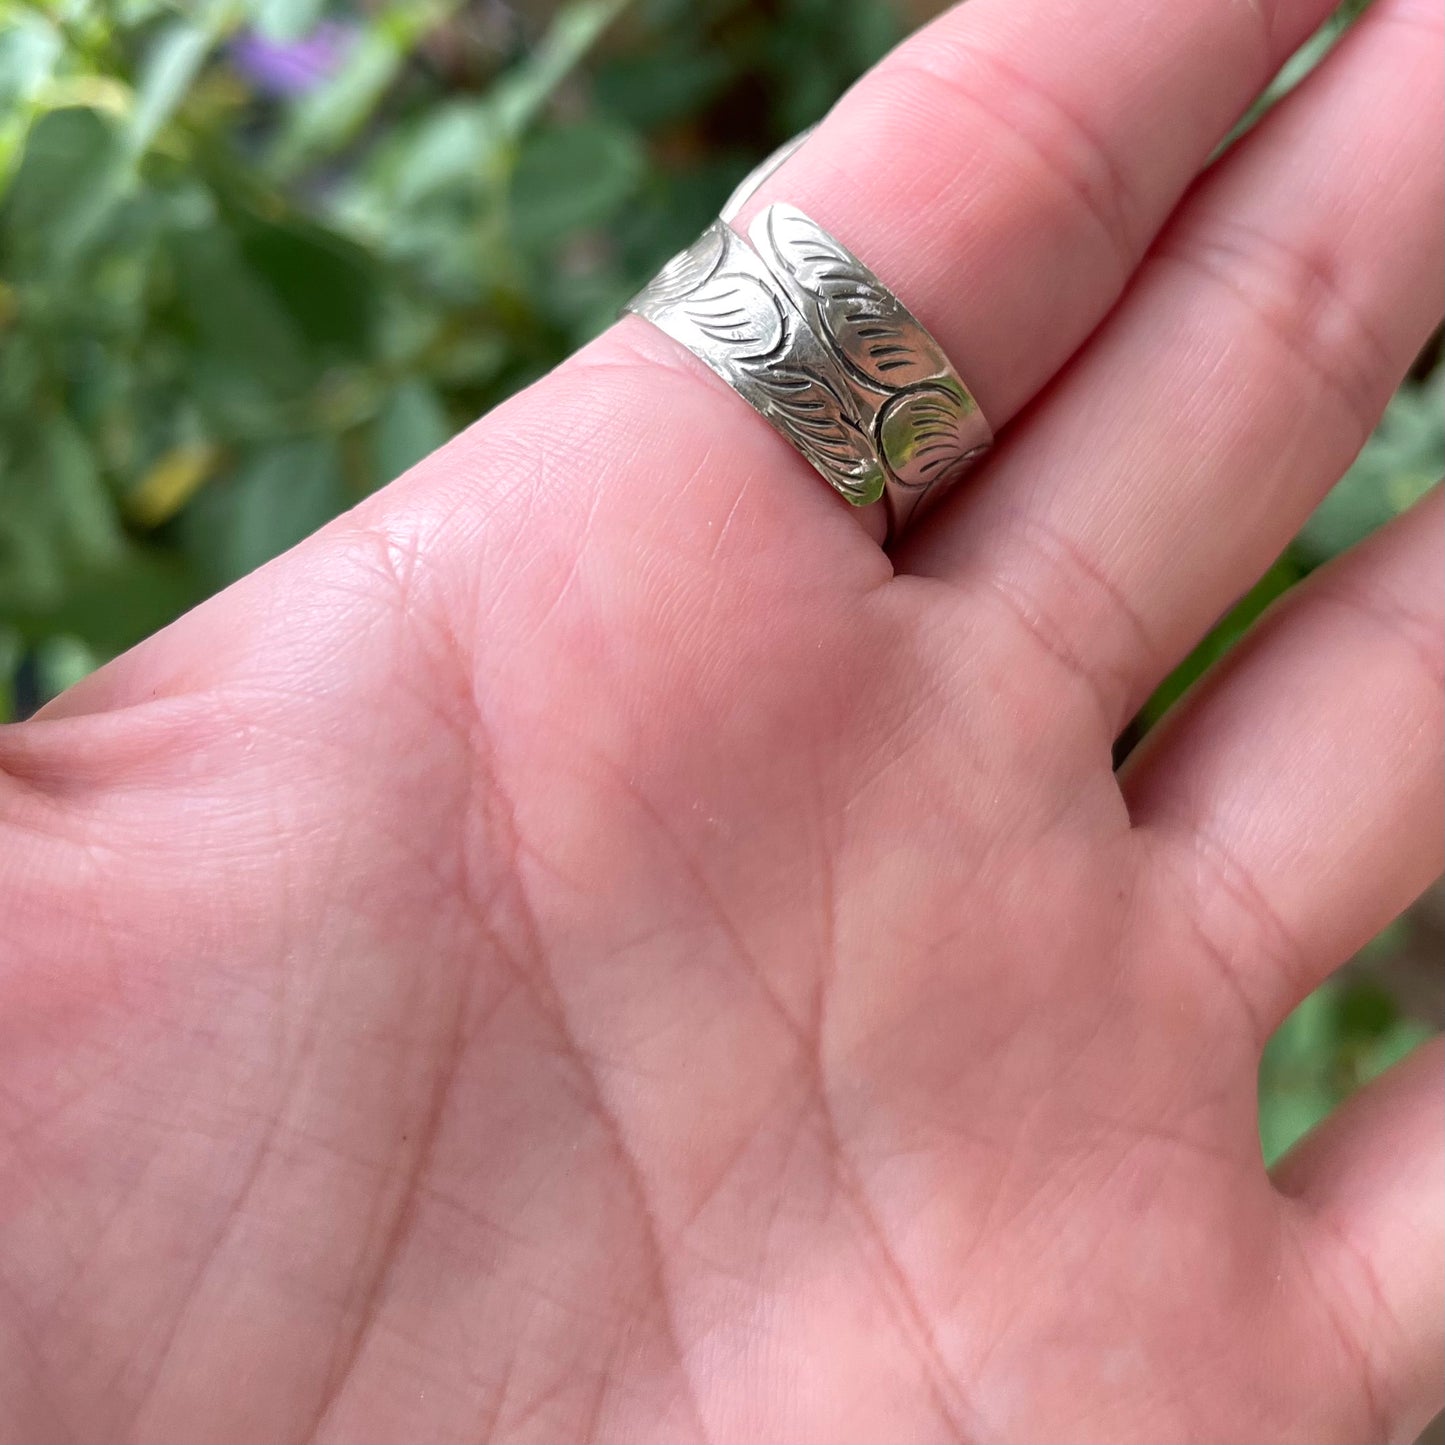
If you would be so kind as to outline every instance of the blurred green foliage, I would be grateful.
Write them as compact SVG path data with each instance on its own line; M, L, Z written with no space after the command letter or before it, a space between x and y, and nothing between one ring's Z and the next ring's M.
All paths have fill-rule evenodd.
M552 7L479 0L198 0L0 0L0 719L22 713L202 597L276 554L416 460L599 331L664 258L694 236L753 160L815 118L901 34L899 8L887 0L578 0ZM1396 398L1378 435L1293 548L1166 685L1140 721L1146 727L1289 585L1416 499L1445 467L1444 370L1424 367ZM1273 1154L1415 1034L1386 997L1339 985L1308 1003L1274 1042L1264 1068L1263 1133ZM1278 81L1271 98L1301 78L1360 3L1355 0Z
M757 153L811 120L898 35L894 11L877 1L573 0L544 21L532 8L438 0L328 7L311 0L0 2L0 654L7 691L35 701L279 551L399 472L600 330L664 257L691 237Z
M1261 1142L1266 1159L1273 1161L1359 1087L1382 1072L1436 1032L1430 1025L1403 1015L1397 999L1362 967L1354 974L1317 990L1296 1009L1269 1042L1261 1067L1260 1090ZM1383 954L1397 944L1398 923L1364 953L1359 963L1366 966L1372 954Z

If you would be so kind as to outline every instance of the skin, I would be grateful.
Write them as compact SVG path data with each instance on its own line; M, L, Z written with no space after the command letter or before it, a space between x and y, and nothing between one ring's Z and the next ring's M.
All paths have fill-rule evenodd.
M1322 69L1219 163L1209 157L1270 73L1326 14L1324 1L970 0L884 62L759 197L800 204L887 276L953 355L1004 436L996 455L892 557L766 425L668 339L632 319L364 505L0 737L0 1434L7 1439L1407 1440L1440 1405L1445 1281L1441 1050L1429 1046L1374 1085L1268 1176L1255 1138L1255 1065L1273 1025L1441 870L1441 503L1438 495L1298 590L1117 776L1110 745L1139 700L1281 547L1348 462L1442 311L1441 16L1436 1L1381 0Z

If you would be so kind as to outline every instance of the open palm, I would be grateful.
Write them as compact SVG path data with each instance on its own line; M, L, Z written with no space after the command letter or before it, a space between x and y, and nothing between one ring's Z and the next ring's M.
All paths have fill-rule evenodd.
M1319 73L1193 185L1236 116L1329 7L1321 0L1083 6L1063 0L976 0L924 32L863 83L765 192L801 204L886 276L943 341L997 425L1016 418L996 456L891 559L773 432L669 340L633 319L375 499L0 737L0 1130L0 1437L39 1439L1405 1439L1439 1403L1443 1286L1440 1051L1428 1048L1373 1087L1269 1178L1255 1140L1254 1075L1261 1042L1292 1005L1440 869L1440 498L1312 580L1115 775L1110 744L1140 700L1277 551L1346 464L1441 311L1440 16L1435 1L1380 0Z

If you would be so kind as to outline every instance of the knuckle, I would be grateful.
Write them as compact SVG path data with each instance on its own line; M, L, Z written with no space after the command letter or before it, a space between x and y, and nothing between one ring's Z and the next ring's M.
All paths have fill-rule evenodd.
M1032 642L1084 687L1111 743L1125 723L1140 673L1163 669L1165 654L1127 592L1081 542L1044 517L1017 510L1008 518L1006 540L986 579L996 598L1005 603Z
M1297 372L1312 377L1343 404L1363 439L1375 425L1392 390L1397 369L1390 349L1361 303L1351 294L1330 243L1298 244L1244 223L1215 219L1204 225L1179 229L1155 250L1157 260L1184 266L1244 308L1258 335L1283 353Z
M1372 631L1402 652L1407 664L1423 680L1423 690L1437 716L1442 706L1441 691L1445 684L1445 637L1441 634L1439 613L1415 608L1385 587L1357 578L1348 581L1333 579L1327 573L1322 576L1318 596L1322 602L1344 609L1360 625Z
M1123 280L1136 266L1148 233L1144 205L1114 143L1025 68L995 52L961 47L943 50L913 46L901 51L885 73L892 91L907 97L907 113L919 114L934 138L929 148L937 150L937 133L976 133L986 126L986 143L1001 159L1016 158L1031 179L1062 191L1087 224L1103 236ZM977 151L977 139L957 151Z

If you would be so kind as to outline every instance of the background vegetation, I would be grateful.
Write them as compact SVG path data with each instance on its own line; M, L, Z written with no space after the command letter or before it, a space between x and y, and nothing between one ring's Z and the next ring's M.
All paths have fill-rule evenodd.
M560 5L451 0L108 0L0 0L0 718L22 716L102 660L286 547L415 461L600 330L665 257L692 238L755 158L812 120L936 0L580 0ZM1400 924L1358 965L1303 1006L1270 1047L1261 1082L1263 1148L1276 1154L1354 1087L1417 1042L1439 1010L1438 973L1407 981L1432 922L1422 914ZM1361 460L1271 573L1143 712L1136 738L1275 595L1420 495L1445 466L1445 374L1432 351L1400 394ZM1349 9L1282 76L1275 94L1302 75L1349 18Z

